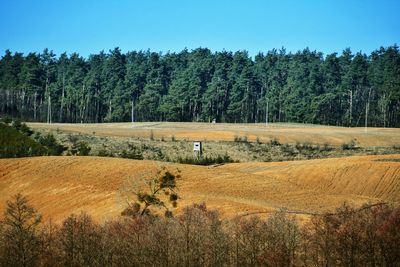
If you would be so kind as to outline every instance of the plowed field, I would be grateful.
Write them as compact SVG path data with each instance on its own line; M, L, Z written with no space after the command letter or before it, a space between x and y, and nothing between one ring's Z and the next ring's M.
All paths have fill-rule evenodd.
M90 157L43 157L12 159L0 159L0 212L4 213L5 201L18 192L27 195L31 202L45 217L58 221L73 212L86 211L100 221L118 216L126 204L123 192L133 184L139 184L162 164L171 170L180 169L182 177L177 182L181 198L179 208L195 202L205 202L209 208L218 208L224 217L257 213L265 213L282 207L299 214L317 213L333 209L345 201L358 206L366 202L393 202L400 203L400 155L387 155L385 156L363 156L316 160L263 163L256 162L227 164L220 166L196 166L112 158Z

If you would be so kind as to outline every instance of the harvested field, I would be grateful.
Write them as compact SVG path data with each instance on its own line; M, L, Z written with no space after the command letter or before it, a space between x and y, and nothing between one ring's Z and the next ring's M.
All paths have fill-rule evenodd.
M400 130L393 128L368 128L367 132L362 128L353 128L325 126L304 124L271 123L267 128L264 124L237 124L219 123L215 124L205 123L186 123L162 122L158 123L152 122L141 122L137 123L114 123L92 124L60 124L28 123L28 126L34 129L58 129L63 131L103 136L148 138L152 135L158 139L164 138L169 139L173 137L179 140L202 140L225 141L232 141L237 137L246 137L250 141L254 141L258 138L262 142L267 142L273 139L277 139L282 143L287 143L306 142L318 144L323 144L328 143L334 145L339 145L355 140L359 145L364 147L381 146L389 146L400 145Z
M19 191L28 196L32 203L47 219L51 217L58 222L71 213L84 210L100 221L118 216L126 205L122 192L133 183L142 181L142 178L148 176L162 164L171 170L180 169L183 177L177 181L181 198L179 208L195 202L204 202L211 208L218 208L224 217L257 213L267 213L273 209L284 208L302 214L317 213L334 209L345 201L358 206L366 202L391 202L400 203L400 155L386 155L384 156L363 156L317 160L261 163L257 162L228 164L220 166L199 166L99 157L43 157L12 159L0 159L0 213L4 211L5 201Z

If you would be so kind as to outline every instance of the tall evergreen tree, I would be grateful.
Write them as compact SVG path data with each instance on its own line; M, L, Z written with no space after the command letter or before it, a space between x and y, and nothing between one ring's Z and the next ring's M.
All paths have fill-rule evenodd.
M347 48L339 56L335 53L323 57L322 53L307 49L289 54L284 48L260 53L253 60L246 51L231 52L225 51L214 53L204 48L164 54L147 51L134 51L123 54L119 48L91 55L86 59L73 52L69 57L65 52L57 58L48 48L39 54L31 53L25 55L7 50L0 60L0 115L8 115L25 120L56 122L97 122L158 120L181 121L210 121L215 119L219 122L297 122L349 126L373 126L400 127L400 55L398 46L377 49L368 56L361 53L354 54Z

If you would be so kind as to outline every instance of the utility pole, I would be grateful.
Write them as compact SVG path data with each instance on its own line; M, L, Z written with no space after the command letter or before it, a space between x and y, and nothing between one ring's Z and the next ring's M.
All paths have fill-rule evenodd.
M133 97L132 100L132 108L131 113L132 123L136 122L135 121L135 119L133 113L134 113L133 108Z
M266 82L267 81L264 81L264 85L266 92L265 90L266 104L266 114L265 121L266 127L268 127L268 123L269 107L268 91L268 88Z
M269 107L269 105L268 107L269 102L267 98L266 109L266 119L265 117L266 122L266 126L268 126L268 114L269 116L268 112L269 110L268 111Z
M352 121L352 109L353 99L353 95L352 90L347 91L349 92L350 102L349 100L350 104L349 102L350 106L349 117L350 118L349 121L349 127L351 127Z
M112 103L110 98L109 103L109 112L108 112L110 120L111 121L112 107L111 105Z
M36 123L36 105L37 93L35 90L34 97L34 111L33 109L34 113L34 120Z
M365 133L367 133L368 123L368 118L369 106L369 102L372 88L371 87L368 94L368 98L366 102L365 115Z
M51 123L51 98L49 94L48 99L48 104L47 119L47 123Z

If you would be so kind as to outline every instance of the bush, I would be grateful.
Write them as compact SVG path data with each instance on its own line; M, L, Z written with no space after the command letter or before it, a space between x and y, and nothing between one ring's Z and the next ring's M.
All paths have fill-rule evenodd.
M102 157L114 157L114 154L111 152L105 149L102 149L98 151L97 156Z
M354 140L351 140L351 141L347 143L343 143L342 146L342 150L354 150L360 148L357 145L356 140L352 139Z
M62 145L58 144L58 143L53 134L50 133L43 136L35 136L38 138L38 142L43 146L47 148L47 155L61 155L66 149L67 148Z
M71 142L73 144L78 142L79 141L79 137L78 136L73 134L74 135L68 135L68 139L70 143Z
M138 149L134 148L128 151L126 150L121 151L120 157L124 158L140 160L143 160L144 158L142 151Z
M248 143L248 137L246 136L241 137L236 135L234 137L234 142L244 143Z
M32 135L33 133L33 132L26 124L21 122L21 121L17 119L12 121L12 125L11 126L20 132L28 136Z
M19 130L20 132L28 136L30 136L34 133L33 132L25 123L22 123Z
M17 130L19 130L22 124L20 120L18 119L16 119L12 121L12 125L11 126L15 128Z
M73 155L86 156L90 154L91 149L87 143L83 141L79 141L79 142L74 143L71 149L71 154Z
M14 128L7 125L3 123L0 123L0 158L12 158L17 157L38 156L47 154L47 149L42 145L29 137L23 134Z
M149 136L149 140L154 141L154 134L153 130L151 130Z
M225 154L224 156L219 155L216 157L215 158L209 157L208 156L197 159L190 157L183 158L179 157L178 156L177 162L180 163L184 164L201 165L211 165L216 164L231 163L236 162L232 159L231 159L229 155Z
M15 157L37 156L46 155L61 155L66 148L58 143L54 136L52 134L48 134L43 136L36 132L32 140L29 136L33 133L29 127L25 124L18 121L13 121L12 127L7 125L3 123L0 123L0 157L6 158Z
M332 151L333 150L333 146L332 148L329 143L324 143L322 149L321 147L321 151Z
M2 122L8 125L9 124L12 122L12 118L6 115L7 116L5 116L1 119L1 123Z
M270 140L269 143L270 146L280 146L281 144L278 139L274 138Z
M292 145L286 144L284 144L280 146L280 149L290 157L293 157L297 155L298 154L295 150L295 149Z

